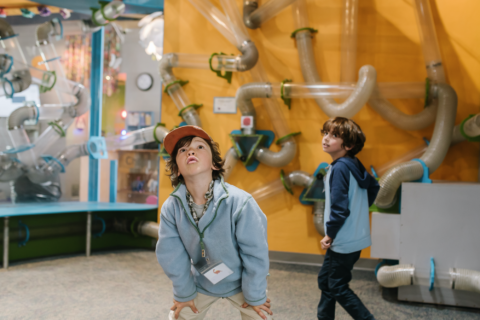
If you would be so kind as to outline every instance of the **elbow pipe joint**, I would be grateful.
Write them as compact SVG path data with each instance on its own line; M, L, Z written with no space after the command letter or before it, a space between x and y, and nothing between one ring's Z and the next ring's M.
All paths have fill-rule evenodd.
M8 130L13 130L22 126L23 126L24 121L36 118L38 114L38 109L34 106L24 106L15 110L9 115L8 120Z
M11 80L14 92L12 93L18 93L23 91L27 89L30 85L32 81L32 78L29 70L27 69L23 69L25 70L19 70L12 73L12 80Z
M243 19L245 26L249 28L250 29L256 29L260 27L260 24L256 21L251 20L251 14L258 8L258 4L257 0L244 0L243 9Z
M55 23L52 19L52 21L49 21L45 22L37 27L36 34L36 43L41 46L50 44L49 43L49 37L53 35L56 35L55 27Z
M313 212L312 210L314 225L317 231L320 235L325 236L324 215L325 205L325 201L315 201L313 207Z
M78 83L75 83L73 90L74 94L77 99L77 103L71 108L70 109L69 113L72 118L80 116L84 114L89 110L91 103L91 98L89 89L82 85Z
M163 82L168 83L175 80L175 77L172 70L175 62L178 58L176 54L172 53L167 54L163 55L159 62L159 72Z
M300 186L305 188L309 187L314 180L314 178L308 173L304 171L298 170L297 171L293 171L289 173L286 177L290 186Z
M268 98L272 96L272 89L270 83L250 83L245 85L244 85L237 90L236 98L236 102L237 106L240 110L243 116L251 116L254 118L252 128L246 129L241 129L244 134L255 134L256 121L255 119L256 115L256 111L253 105L252 100L254 98Z
M262 163L271 167L282 167L288 165L292 161L296 154L296 143L293 138L286 141L282 144L282 149L278 152L273 152L268 149L263 147L256 149L254 155L257 160Z
M258 51L255 45L252 41L248 40L243 42L239 49L242 55L236 57L236 69L241 72L247 71L253 68L256 64L258 60L259 56Z

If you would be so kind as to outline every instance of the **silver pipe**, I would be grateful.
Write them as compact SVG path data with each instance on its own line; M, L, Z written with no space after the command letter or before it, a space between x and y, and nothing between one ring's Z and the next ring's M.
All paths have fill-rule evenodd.
M81 84L80 83L76 83L72 82L73 86L72 91L74 95L77 99L77 102L73 107L70 115L72 118L81 116L90 110L91 102L91 96L89 88L87 88Z
M159 225L160 224L152 221L140 221L138 224L137 228L137 232L138 234L148 236L153 238L158 239Z
M257 98L270 97L272 96L270 84L268 83L249 83L242 86L237 90L236 97L236 104L240 111L243 116L253 116L253 121L252 128L246 128L242 129L242 134L255 134L256 124L256 111L252 102L252 98Z
M420 159L424 162L429 169L429 174L431 174L439 167L446 155L451 143L457 107L457 97L454 89L447 84L438 84L436 87L436 93L438 100L438 111L436 117L436 123L431 141L426 151ZM389 208L394 204L396 193L402 182L412 181L420 179L423 174L423 166L418 161L409 161L411 162L402 163L389 169L382 177L379 182L381 187L376 199L375 204L380 208Z
M162 57L159 63L159 70L164 86L166 86L172 82L177 80L172 71L175 61L177 58L175 54L171 53L172 54L167 54ZM186 95L180 84L175 84L169 87L168 92L171 97L179 110L182 110L190 104ZM182 117L188 125L195 125L201 127L202 125L201 121L198 114L194 108L189 108L183 111Z
M243 19L245 26L246 26L251 29L255 29L259 27L261 22L257 21L252 21L251 19L251 15L258 7L258 0L244 0L243 5Z
M21 92L25 90L31 85L32 79L30 72L28 69L23 69L25 70L20 70L14 71L10 73L11 77L11 79L9 79L12 84L13 93L17 93ZM5 96L6 95L12 94L12 92L5 92Z
M325 236L324 217L325 205L325 201L318 201L314 202L312 214L313 214L313 220L315 227L317 231L320 235Z
M272 88L270 83L249 83L244 85L237 90L236 97L236 104L243 116L251 116L254 118L252 128L246 128L242 129L242 134L254 134L256 125L256 112L251 100L254 98L268 98L272 97ZM296 153L296 144L294 138L286 139L282 144L282 149L278 152L271 151L267 148L261 147L254 152L255 159L266 165L274 167L281 167L286 165L292 161Z
M480 272L472 270L465 269L451 268L449 272L451 279L451 289L469 291L476 292L480 293Z
M276 15L289 5L293 3L296 0L272 0L268 1L259 8L257 0L244 0L243 5L243 19L244 23L248 28L252 29L256 29L260 27L262 23L263 23L274 17Z
M294 138L290 138L282 143L282 147L280 151L276 152L270 151L269 149L262 147L256 149L254 155L255 159L264 164L268 166L275 167L282 167L288 165L292 161L296 154L296 143Z
M237 154L234 148L232 146L227 152L224 158L224 167L225 171L223 175L224 179L224 181L227 181L233 171L233 170L239 159Z
M288 174L285 176L288 184L290 185L288 186L300 186L306 188L310 186L313 182L314 181L314 177L305 171L297 170L298 171L293 171Z
M36 41L37 45L45 45L50 43L49 38L50 40L50 36L60 35L56 32L55 26L56 28L56 24L52 19L51 21L47 21L39 25L36 30Z
M259 56L258 51L255 45L252 41L248 40L243 42L241 46L237 49L243 54L236 57L236 61L237 71L242 72L247 71L253 68L256 64L258 60Z
M37 115L37 108L33 106L26 106L28 105L16 109L12 112L10 114L8 118L8 130L13 130L19 128L23 126L24 121L28 120L35 119Z
M415 269L413 265L409 264L400 264L402 265L388 266L384 266L379 269L377 273L377 279L381 286L391 288L402 286L413 285L413 280Z

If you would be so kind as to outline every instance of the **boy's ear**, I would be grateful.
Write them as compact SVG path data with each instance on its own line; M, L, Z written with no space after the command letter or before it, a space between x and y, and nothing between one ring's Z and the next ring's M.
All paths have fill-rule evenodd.
M349 150L353 149L353 146L344 146L344 149L347 151L351 151Z
M220 170L216 167L215 166L212 162L211 169L216 171Z

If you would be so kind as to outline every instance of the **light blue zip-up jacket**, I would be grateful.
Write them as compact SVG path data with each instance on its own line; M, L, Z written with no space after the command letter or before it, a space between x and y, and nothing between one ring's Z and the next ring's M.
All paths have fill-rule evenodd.
M228 297L243 291L246 302L254 306L260 305L266 302L267 277L269 269L269 262L267 236L267 221L266 217L250 194L224 182L222 178L214 183L214 197L205 214L200 218L198 228L193 219L186 201L186 188L184 184L179 184L162 206L160 219L159 236L156 249L157 258L164 271L173 283L174 300L181 302L189 301L196 297L197 292L210 296L221 297ZM210 261L223 261L234 273L214 285L192 266L206 262L202 256L201 238Z
M344 254L359 251L371 245L369 214L369 208L373 203L379 190L379 184L365 169L361 162L356 158L342 157L333 162L329 168L325 180L325 205L324 224L327 235L333 239L330 249L335 252Z

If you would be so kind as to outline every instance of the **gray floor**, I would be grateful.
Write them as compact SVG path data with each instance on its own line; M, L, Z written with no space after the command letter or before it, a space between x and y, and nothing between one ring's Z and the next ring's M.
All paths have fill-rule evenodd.
M135 250L95 254L88 259L83 256L77 256L40 260L24 263L13 263L8 271L0 271L0 319L165 319L172 302L171 284L158 264L152 251ZM275 320L316 319L315 312L320 295L316 285L317 267L271 264L269 284L269 295L272 300ZM361 298L377 319L480 319L480 310L462 309L396 302L396 290L381 290L372 272L355 271L351 287ZM239 314L224 300L219 300L209 312L206 319L240 319ZM352 319L338 306L337 311L337 319Z

